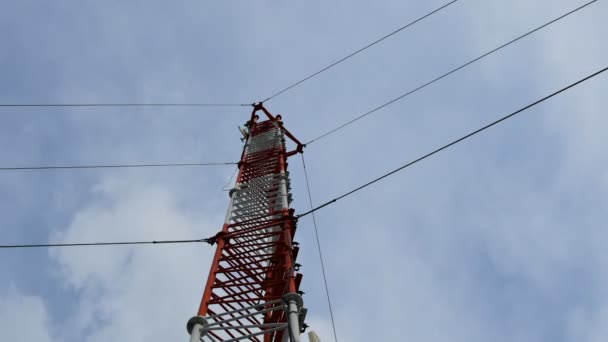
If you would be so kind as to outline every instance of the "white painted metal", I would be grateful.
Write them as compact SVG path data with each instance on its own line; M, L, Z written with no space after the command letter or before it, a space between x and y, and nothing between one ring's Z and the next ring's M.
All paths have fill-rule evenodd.
M295 300L290 300L288 304L288 316L290 333L289 334L292 342L299 342L300 340L299 314L299 309L297 304Z
M190 342L199 342L201 339L201 332L203 328L203 326L202 325L197 323L193 327L190 338Z
M308 334L309 340L309 342L321 342L320 338L318 336L314 331L310 331Z

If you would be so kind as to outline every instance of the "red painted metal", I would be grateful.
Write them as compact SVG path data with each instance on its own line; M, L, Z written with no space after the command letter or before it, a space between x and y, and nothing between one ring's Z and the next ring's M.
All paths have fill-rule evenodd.
M287 165L288 157L302 151L303 145L283 126L283 122L259 104L254 106L248 138L241 157L235 189L240 192L232 197L232 206L221 232L216 235L217 247L197 315L207 317L237 310L249 310L243 319L238 314L231 314L222 317L238 318L232 321L218 323L227 330L207 332L215 340L235 339L260 332L264 333L247 339L253 341L282 341L284 330L279 330L266 333L264 330L276 323L286 323L288 318L283 310L271 310L276 304L270 304L261 308L247 309L258 304L282 299L286 293L297 292L303 275L295 273L294 264L299 249L293 245L293 236L296 230L296 220L287 200L283 198L289 196L284 187L289 184ZM291 139L297 147L294 151L286 151L285 137ZM255 119L258 112L265 113L266 121Z

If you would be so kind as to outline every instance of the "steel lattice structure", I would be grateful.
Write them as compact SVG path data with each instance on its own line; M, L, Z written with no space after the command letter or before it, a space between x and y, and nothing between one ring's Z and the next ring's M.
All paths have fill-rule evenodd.
M245 143L239 165L239 172L235 186L230 192L230 203L222 231L215 236L217 247L197 316L190 319L187 327L193 341L299 341L299 334L303 329L306 312L302 299L298 292L302 275L296 272L299 265L295 263L299 248L293 240L296 229L294 210L290 208L291 198L289 173L287 169L287 158L302 151L303 146L283 125L280 116L275 117L259 104L254 107L245 137ZM286 151L286 138L291 139L297 147L292 151ZM258 121L258 112L263 112L268 120Z

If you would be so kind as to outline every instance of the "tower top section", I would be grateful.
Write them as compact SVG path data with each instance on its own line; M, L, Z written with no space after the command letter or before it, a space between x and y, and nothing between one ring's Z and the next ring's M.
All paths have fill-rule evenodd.
M230 202L222 230L215 237L217 247L197 315L190 320L187 327L193 341L257 341L272 342L299 341L299 336L303 329L306 312L299 288L303 277L298 271L300 265L295 262L299 251L298 244L293 241L297 221L290 205L292 201L291 188L287 159L303 150L304 145L284 127L281 115L274 116L260 104L255 104L245 130L241 130L245 142L239 164L239 172L234 187L230 192ZM285 145L288 138L296 145L294 150L288 152Z

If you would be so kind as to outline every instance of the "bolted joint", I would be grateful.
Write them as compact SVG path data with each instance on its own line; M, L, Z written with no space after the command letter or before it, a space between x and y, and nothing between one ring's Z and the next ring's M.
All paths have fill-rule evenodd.
M216 244L219 240L224 238L227 233L223 231L220 231L214 236L207 239L207 243L211 245L212 245Z
M235 192L239 191L241 189L237 187L230 189L229 192L229 197L232 198Z
M261 110L262 110L263 106L263 102L259 101L261 102L255 103L252 104L254 108L253 111L255 112Z
M202 329L204 327L209 324L208 323L206 319L204 317L200 316L193 316L187 323L187 327L186 327L189 334L192 335L193 330L196 325L200 325ZM199 332L201 337L204 336L205 332L201 330L201 332Z
M300 328L300 332L303 334L308 327L308 326L305 322L306 317L308 310L308 309L303 307L300 312L299 320Z
M285 294L283 297L283 301L287 304L288 304L293 301L297 306L299 312L302 307L303 307L303 299L301 295L297 293L293 292L292 292Z

